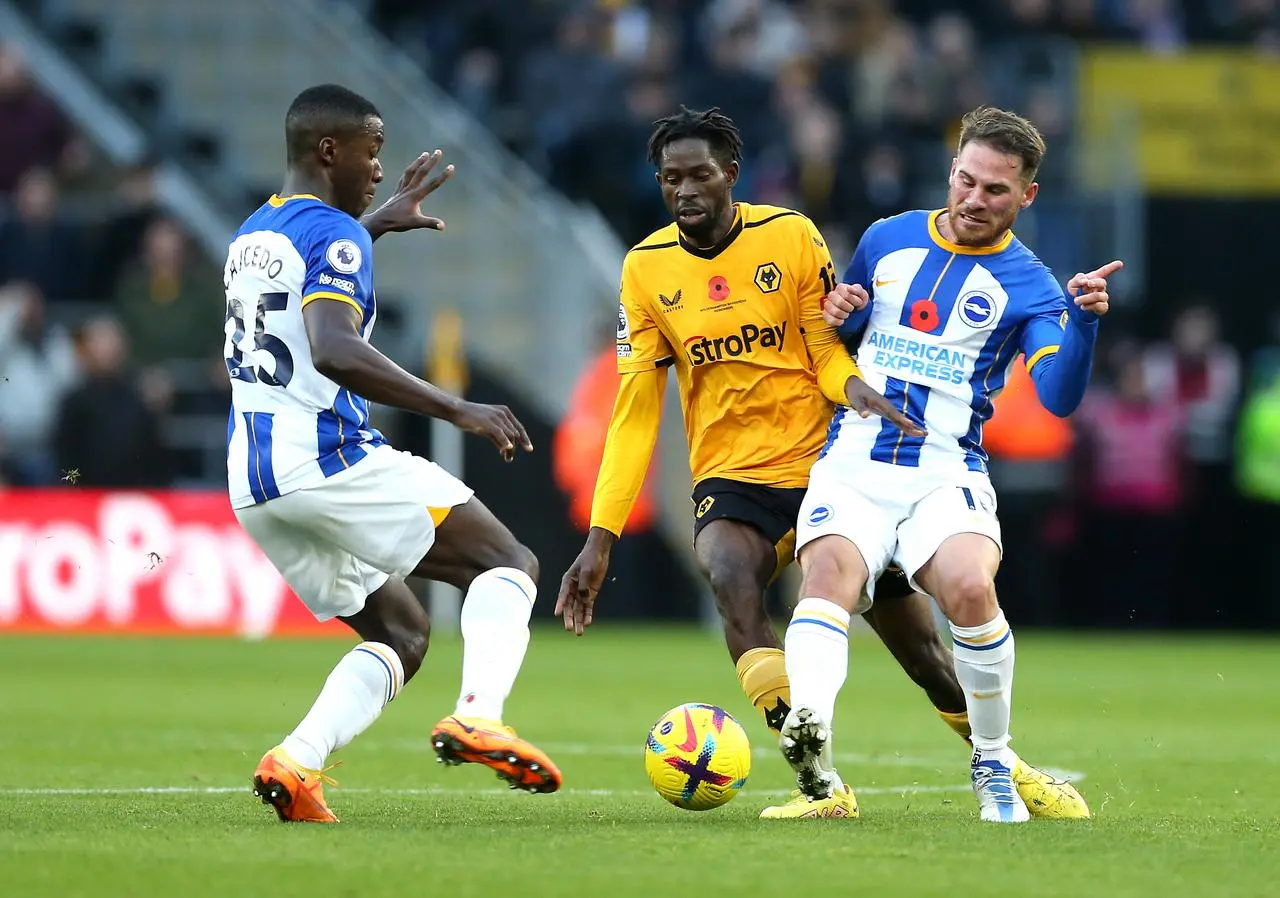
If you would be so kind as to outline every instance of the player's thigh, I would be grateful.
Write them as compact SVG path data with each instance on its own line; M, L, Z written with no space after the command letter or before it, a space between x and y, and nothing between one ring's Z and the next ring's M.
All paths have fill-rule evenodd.
M516 538L506 526L476 497L472 496L467 502L451 509L437 529L434 543L412 571L415 576L452 584L464 590L476 576L485 571L501 567L514 568L525 572L536 583L539 572L536 556Z
M411 575L436 542L440 525L473 497L470 487L431 461L388 447L377 448L350 469L317 486L300 492L306 516L301 523L370 566L395 578Z
M959 477L953 485L937 487L920 499L910 516L899 525L896 558L913 586L943 601L954 579L968 581L978 578L994 578L1002 549L1000 524L997 516L995 492L988 478L980 474Z
M794 522L803 490L783 489L712 477L697 484L692 497L695 504L694 549L699 568L720 599L728 594L750 592L757 604L763 601L764 591L778 572L790 562L794 548Z
M852 611L865 611L875 594L875 582L892 559L896 541L897 512L837 472L819 472L816 466L799 514L796 534L797 552L806 584L802 591L820 595L824 593Z
M234 511L241 525L275 567L290 588L319 621L354 615L364 608L366 598L386 581L387 575L364 564L337 545L292 521L298 493L291 493L261 504Z

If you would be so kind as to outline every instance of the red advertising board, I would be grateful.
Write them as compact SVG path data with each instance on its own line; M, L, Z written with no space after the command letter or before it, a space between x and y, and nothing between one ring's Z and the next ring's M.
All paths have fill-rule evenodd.
M272 635L345 635L345 628L336 623L318 624L234 518L225 493L218 491L127 492L69 489L53 490L0 489L0 630L178 634L183 633L214 633L261 637Z

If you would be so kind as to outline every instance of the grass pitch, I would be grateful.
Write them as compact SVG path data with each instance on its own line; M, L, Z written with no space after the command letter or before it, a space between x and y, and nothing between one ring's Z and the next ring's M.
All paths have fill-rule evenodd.
M1032 764L1076 772L1096 819L1005 827L980 824L966 783L968 753L871 636L853 639L849 675L837 712L838 765L859 796L861 820L761 822L756 814L788 791L792 782L762 723L746 703L719 640L700 631L622 628L604 623L581 640L552 629L537 630L507 720L550 752L565 772L565 791L552 797L509 793L489 771L473 766L446 769L434 763L426 738L431 724L451 709L458 683L460 644L437 637L421 674L369 731L343 752L329 801L344 822L334 827L282 825L248 791L255 762L304 714L344 642L5 637L0 640L0 894L18 896L358 896L371 895L523 896L786 895L999 896L1271 896L1280 870L1280 639L1054 636L1019 632L1014 745ZM685 700L719 703L741 719L757 750L749 784L730 805L704 814L676 810L649 791L641 760L644 734L660 713Z

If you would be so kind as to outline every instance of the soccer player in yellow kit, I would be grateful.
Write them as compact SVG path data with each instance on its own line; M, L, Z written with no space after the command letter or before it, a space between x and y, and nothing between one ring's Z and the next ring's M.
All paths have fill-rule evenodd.
M556 609L566 628L581 635L593 620L594 601L605 575L610 554L642 484L657 436L668 368L675 367L682 401L694 484L694 548L699 567L712 588L742 688L772 730L778 731L791 707L782 646L764 606L766 585L792 560L797 516L812 465L822 451L834 405L849 406L864 416L877 413L915 437L924 433L866 384L833 328L822 319L822 301L837 282L829 252L814 223L792 209L733 202L731 193L739 173L741 141L733 122L715 110L682 109L658 123L648 148L666 204L676 220L632 248L624 262L617 327L617 354L621 381L594 496L591 527L584 548L563 578ZM877 604L864 616L911 678L926 691L942 718L962 737L969 738L965 698L933 619L930 600L913 592L900 571L890 570L876 585ZM1046 816L1087 816L1088 810L1070 785L1020 762L1017 787L1032 810ZM797 793L789 803L763 811L763 817L853 817L858 807L851 789L815 801Z

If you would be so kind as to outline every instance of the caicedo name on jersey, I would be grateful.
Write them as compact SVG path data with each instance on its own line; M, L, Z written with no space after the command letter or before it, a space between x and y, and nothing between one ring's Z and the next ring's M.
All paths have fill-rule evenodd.
M254 243L245 245L239 254L229 258L226 273L226 282L225 286L229 286L230 279L236 277L243 269L255 268L264 271L269 279L275 279L280 275L284 263L279 257L273 256L268 248L261 244Z

